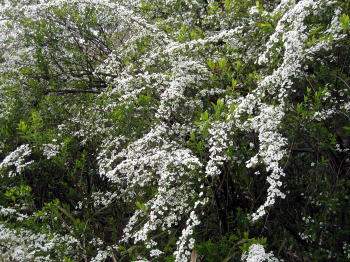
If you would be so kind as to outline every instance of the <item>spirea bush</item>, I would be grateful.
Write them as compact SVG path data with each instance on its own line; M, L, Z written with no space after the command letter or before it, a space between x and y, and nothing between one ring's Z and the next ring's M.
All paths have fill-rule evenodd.
M165 1L143 0L3 0L0 5L0 242L0 261L113 261L173 261L177 262L194 261L348 261L350 257L350 139L350 37L350 0L173 0Z

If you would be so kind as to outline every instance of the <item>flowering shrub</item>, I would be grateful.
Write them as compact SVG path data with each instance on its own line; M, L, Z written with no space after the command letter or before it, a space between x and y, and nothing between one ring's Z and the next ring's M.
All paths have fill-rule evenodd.
M222 1L188 0L157 1L97 0L31 0L27 1L3 1L0 8L1 19L0 86L1 93L0 168L0 223L2 259L8 261L268 261L347 260L350 225L348 221L350 149L349 138L350 120L349 54L350 2L343 0Z

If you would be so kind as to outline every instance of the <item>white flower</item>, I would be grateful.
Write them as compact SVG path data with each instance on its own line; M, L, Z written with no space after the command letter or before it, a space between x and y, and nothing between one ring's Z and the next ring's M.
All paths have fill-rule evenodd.
M32 164L34 161L25 162L25 158L29 156L31 154L31 150L28 144L24 145L22 145L8 155L3 160L0 164L0 170L9 167L14 166L17 174L21 174L24 168ZM12 172L8 173L14 175L16 175Z
M252 244L249 248L248 253L243 253L242 257L241 258L242 261L251 262L277 262L280 261L276 258L274 256L272 252L268 253L266 253L264 248L262 245L258 244Z

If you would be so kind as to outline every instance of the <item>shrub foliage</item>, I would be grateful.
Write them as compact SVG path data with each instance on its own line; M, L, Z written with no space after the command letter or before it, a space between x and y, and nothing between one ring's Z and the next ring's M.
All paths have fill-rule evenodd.
M350 257L350 139L350 30L350 0L172 0L166 1L144 0L3 0L0 8L0 261L177 261L348 261Z

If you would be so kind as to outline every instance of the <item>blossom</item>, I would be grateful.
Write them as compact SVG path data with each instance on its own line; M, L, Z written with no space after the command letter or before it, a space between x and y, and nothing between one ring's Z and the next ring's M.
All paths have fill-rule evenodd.
M268 253L266 253L264 247L260 244L252 244L249 248L248 252L243 254L241 258L242 261L251 262L265 262L263 261L272 262L276 262L280 261L276 258L274 256L272 252Z
M26 162L24 158L28 157L31 153L30 145L26 144L20 146L15 150L5 157L1 163L0 164L0 169L2 169L13 166L15 169L17 174L21 174L26 167L30 165L34 162L33 160ZM10 171L8 176L12 176L17 175L11 171Z

